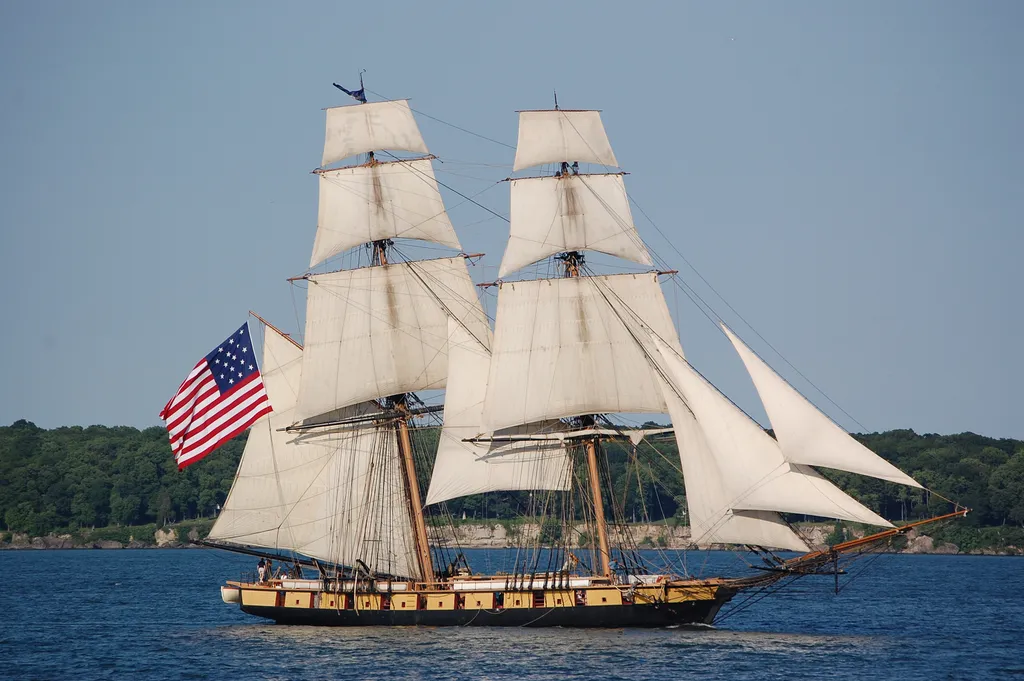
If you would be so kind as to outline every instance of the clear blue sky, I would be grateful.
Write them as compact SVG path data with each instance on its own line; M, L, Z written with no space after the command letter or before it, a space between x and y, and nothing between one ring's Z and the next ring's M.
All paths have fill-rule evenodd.
M308 173L321 159L324 107L347 102L330 82L352 83L365 67L368 87L387 97L410 97L415 109L493 138L514 144L517 108L548 108L554 88L564 108L600 108L632 195L673 243L759 332L866 428L1024 437L1024 95L1024 4L1013 2L587 2L446 3L88 2L0 2L0 320L0 424L24 417L44 426L103 423L148 426L192 365L255 310L294 331L304 300L284 279L304 271L315 231L317 183ZM667 293L692 362L756 417L764 414L732 348L685 298ZM512 151L420 117L427 144L441 159L510 165ZM478 282L494 275L508 226L469 204L451 210L467 251L486 251L488 269L473 269ZM719 301L715 306L755 348L845 427L861 429L803 382ZM451 164L438 177L465 193L476 193L508 171ZM639 214L640 232L704 295L714 297ZM507 215L507 185L498 185L479 199Z

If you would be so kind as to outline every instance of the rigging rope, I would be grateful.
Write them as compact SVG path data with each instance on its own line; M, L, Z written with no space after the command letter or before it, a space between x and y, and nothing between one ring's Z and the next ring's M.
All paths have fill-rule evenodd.
M516 147L461 127L432 116L409 106L412 111L425 117L460 131L485 140L502 146L508 148L515 150ZM368 92L388 101L388 98L372 90L367 89Z

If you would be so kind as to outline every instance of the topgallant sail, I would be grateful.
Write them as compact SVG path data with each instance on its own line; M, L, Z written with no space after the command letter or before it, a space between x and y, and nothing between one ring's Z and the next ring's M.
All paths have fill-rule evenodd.
M740 593L756 593L783 580L817 573L840 574L840 562L903 532L823 477L815 465L915 487L920 484L859 444L802 396L726 327L721 327L749 372L775 431L771 436L688 363L667 306L653 258L633 223L628 195L599 112L558 109L520 112L514 170L530 173L510 180L510 234L500 267L493 333L462 254L426 260L407 259L398 244L410 239L462 250L439 191L430 154L406 100L360 103L329 109L321 169L317 230L307 274L306 319L302 345L264 321L263 376L274 412L253 426L225 506L205 544L285 561L292 568L225 584L221 595L248 613L285 623L335 625L654 626L713 622L723 606ZM693 546L735 545L758 555L768 566L754 576L694 578L643 555L611 491L608 447L624 449L635 459L642 444L655 451L667 436L675 439ZM528 491L536 529L555 523L558 531L520 537L514 571L491 575L475 574L444 522L444 503L457 497L499 491ZM795 515L833 518L886 528L872 536L814 551L789 518ZM617 426L608 414L669 414L670 429ZM597 275L586 262L593 251L648 270ZM542 260L555 264L556 277L514 280L508 277ZM363 266L324 272L322 264L345 253L365 256ZM426 404L416 392L445 390L444 406ZM798 551L794 558L780 558L775 551ZM444 412L437 427L424 421ZM580 172L581 161L600 172ZM400 159L394 151L421 155Z

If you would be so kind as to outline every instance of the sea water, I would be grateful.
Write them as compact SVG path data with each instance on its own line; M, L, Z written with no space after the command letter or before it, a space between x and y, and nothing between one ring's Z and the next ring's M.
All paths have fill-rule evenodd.
M752 679L1024 679L1024 557L884 555L843 580L837 596L832 577L807 577L789 588L755 601L736 600L715 628L636 630L515 629L494 628L325 628L280 626L254 618L221 601L219 584L253 571L256 559L212 550L174 550L0 551L0 679L242 679L252 681L322 679L664 679L739 680ZM687 553L686 568L693 574L739 571L735 553ZM496 570L513 564L511 551L467 551L477 570Z

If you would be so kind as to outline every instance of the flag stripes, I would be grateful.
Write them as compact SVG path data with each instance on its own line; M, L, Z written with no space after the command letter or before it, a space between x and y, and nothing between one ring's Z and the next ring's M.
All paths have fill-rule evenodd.
M173 454L180 470L199 460L243 431L260 418L270 413L272 409L248 339L247 323L221 345L197 363L159 415L165 420Z

